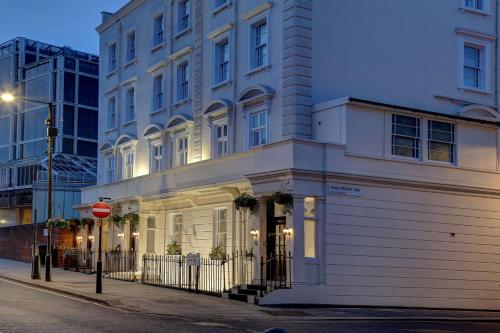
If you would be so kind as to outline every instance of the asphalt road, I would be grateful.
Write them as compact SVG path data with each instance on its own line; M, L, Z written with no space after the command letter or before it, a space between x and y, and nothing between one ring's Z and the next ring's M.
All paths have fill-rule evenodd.
M320 321L313 318L307 321L290 318L271 318L265 321L258 322L238 319L205 321L197 320L196 315L186 318L151 315L126 311L105 306L91 302L23 285L0 279L0 333L27 332L45 333L60 332L68 333L73 332L81 333L90 332L118 332L122 333L159 332L264 332L265 328L276 327L285 328L292 332L379 333L393 333L400 332L413 333L417 332L434 333L457 333L461 332L478 333L500 332L500 323L460 322L425 322L397 321Z

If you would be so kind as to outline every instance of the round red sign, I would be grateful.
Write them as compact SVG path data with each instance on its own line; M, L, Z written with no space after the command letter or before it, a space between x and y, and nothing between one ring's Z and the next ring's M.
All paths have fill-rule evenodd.
M106 203L102 202L96 202L98 203L94 203L91 208L92 209L92 213L95 217L100 218L106 218L110 215L111 211L111 206Z

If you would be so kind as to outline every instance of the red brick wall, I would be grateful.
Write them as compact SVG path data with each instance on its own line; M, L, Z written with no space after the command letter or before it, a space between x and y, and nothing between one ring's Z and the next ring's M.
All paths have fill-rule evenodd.
M33 224L29 225L19 225L0 228L0 258L29 262L31 262L33 237ZM58 246L73 246L73 233L66 229L55 229L54 227L52 235L52 244ZM43 226L38 225L38 234L37 241L38 245L46 245L46 237L43 236Z

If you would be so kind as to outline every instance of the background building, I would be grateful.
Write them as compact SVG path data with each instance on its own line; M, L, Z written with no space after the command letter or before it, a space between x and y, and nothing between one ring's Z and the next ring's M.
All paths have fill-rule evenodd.
M294 265L286 265L285 272L291 276L292 288L275 290L260 300L263 304L304 303L498 309L499 213L500 194L498 125L497 8L494 1L348 1L309 0L267 1L135 0L113 14L103 13L103 22L97 29L100 35L100 71L98 184L82 191L81 215L90 216L89 207L100 196L111 197L115 214L139 213L138 238L133 244L139 255L146 253L166 254L173 243L180 244L182 253L201 253L204 257L214 248L251 251L256 258L271 258L283 250L292 252ZM105 224L105 247L131 248L132 228ZM260 201L255 215L237 213L233 199L246 191ZM293 194L293 212L284 216L268 199L279 190ZM276 281L276 267L263 274L265 280ZM262 276L256 265L254 282Z

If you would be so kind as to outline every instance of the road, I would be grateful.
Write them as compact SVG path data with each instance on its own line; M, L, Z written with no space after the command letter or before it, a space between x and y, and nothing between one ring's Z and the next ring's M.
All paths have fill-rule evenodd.
M69 333L102 332L138 333L144 332L263 332L266 328L275 327L285 328L292 332L378 333L393 333L400 332L413 333L417 332L434 333L479 333L500 332L500 323L456 322L367 321L322 321L312 318L306 321L289 318L271 318L265 321L256 322L238 318L227 320L202 321L197 319L195 314L191 317L159 316L126 311L52 292L31 287L0 279L0 333L9 333L34 332L38 333L59 332Z

